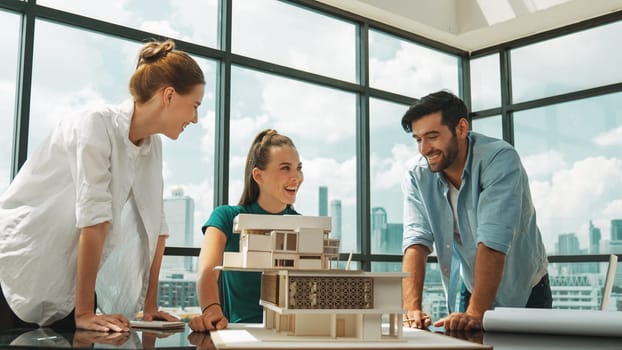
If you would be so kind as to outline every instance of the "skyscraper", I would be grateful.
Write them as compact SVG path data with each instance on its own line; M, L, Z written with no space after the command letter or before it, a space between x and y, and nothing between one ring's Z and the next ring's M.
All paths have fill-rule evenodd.
M580 252L578 239L575 233L567 233L563 234L558 234L558 249L557 253L560 255L572 255L577 254Z
M325 186L319 186L318 191L318 199L319 197L318 204L319 208L318 209L318 215L321 216L327 216L328 214L328 188Z
M599 254L600 249L599 248L600 243L601 239L601 232L600 228L594 226L591 220L590 219L589 226L589 253L592 254Z
M589 226L589 254L600 254L601 232L600 228L594 226L590 219ZM593 263L588 265L590 265L589 272L594 273L600 273L600 263Z
M167 246L189 247L193 246L194 214L194 200L190 197L184 195L183 189L177 188L172 191L171 197L164 199L164 210L169 230L169 237L166 242ZM167 257L168 262L162 264L162 269L176 270L193 271L194 267L192 261L192 257L189 256L185 257Z
M372 252L377 254L382 253L386 253L386 244L384 244L383 240L386 235L387 223L387 215L386 210L382 207L375 207L371 209L371 246Z
M622 241L622 219L614 219L612 220L611 221L611 241Z
M402 254L403 223L387 223L387 228L385 238L384 237L386 253L391 254Z
M382 207L373 207L371 215L371 235L372 253L383 254L402 254L401 250L403 231L403 225L400 223L390 223L388 222L386 209Z
M577 235L574 233L567 233L558 235L557 250L557 254L562 255L575 255L581 253L580 247ZM560 263L559 266L561 274L568 274L572 275L585 272L585 266L581 264L569 263Z
M331 225L332 223L331 237L337 239L341 239L342 233L342 206L340 200L333 200L330 202L331 206Z

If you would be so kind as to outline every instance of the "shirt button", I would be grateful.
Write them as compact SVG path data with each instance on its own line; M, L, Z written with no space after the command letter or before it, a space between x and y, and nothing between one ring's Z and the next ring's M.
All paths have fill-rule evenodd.
M450 244L446 244L446 248L449 249L451 248Z

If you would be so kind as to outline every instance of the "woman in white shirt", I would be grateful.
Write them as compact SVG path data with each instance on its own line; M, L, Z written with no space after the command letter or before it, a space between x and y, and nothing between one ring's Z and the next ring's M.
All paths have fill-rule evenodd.
M129 87L132 99L120 105L95 108L76 116L63 118L38 150L30 156L0 200L0 329L46 326L61 328L76 328L103 331L124 331L129 329L129 318L142 308L145 320L174 320L172 315L158 310L157 299L158 276L168 230L163 211L162 148L159 133L176 140L186 126L197 121L197 109L204 95L205 78L198 65L188 54L174 49L174 41L146 43L140 51L137 67L130 80ZM98 305L102 313L94 313Z

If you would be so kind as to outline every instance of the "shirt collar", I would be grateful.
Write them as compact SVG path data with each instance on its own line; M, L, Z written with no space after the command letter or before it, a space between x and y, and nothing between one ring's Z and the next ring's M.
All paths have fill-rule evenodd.
M277 215L283 215L292 214L296 212L292 210L290 206L287 206L282 212L276 213L271 213L262 208L258 203L259 202L252 202L248 207L254 212L258 212L262 214Z
M129 132L131 120L134 110L135 105L133 99L126 99L120 106L120 112L116 118L117 126L119 129L127 148L129 154L135 156L148 154L151 148L152 136L150 136L144 139L141 145L136 145L130 141L129 136Z
M466 174L467 175L471 176L470 175L471 166L473 157L472 154L472 149L475 142L475 139L473 134L470 130L467 135L467 157L465 162L465 166L463 172L462 178L464 179Z

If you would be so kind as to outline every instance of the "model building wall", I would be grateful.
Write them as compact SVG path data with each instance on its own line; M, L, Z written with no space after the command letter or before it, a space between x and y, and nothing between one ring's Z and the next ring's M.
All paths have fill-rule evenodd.
M374 296L373 279L366 277L331 277L327 276L317 277L308 276L303 277L299 276L290 276L288 283L288 309L374 309Z
M289 309L334 309L338 310L349 309L374 309L374 278L365 277L321 276L296 276L278 275L266 272L262 276L261 300L271 303L279 307Z
M280 306L279 297L279 275L273 274L265 274L265 272L262 276L261 286L260 299L271 303Z

